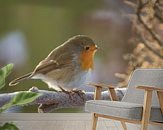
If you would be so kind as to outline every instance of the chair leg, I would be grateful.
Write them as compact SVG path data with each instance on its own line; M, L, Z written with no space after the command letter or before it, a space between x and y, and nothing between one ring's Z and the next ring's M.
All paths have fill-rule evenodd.
M92 130L96 130L97 123L98 119L98 115L97 117L95 113L93 113L93 119L92 126Z
M121 121L122 126L124 130L127 130L127 126L126 126L125 122Z
M143 113L141 124L141 130L147 130L148 125L150 117L151 106L152 98L152 91L145 91L145 93L144 98L145 96L144 100Z

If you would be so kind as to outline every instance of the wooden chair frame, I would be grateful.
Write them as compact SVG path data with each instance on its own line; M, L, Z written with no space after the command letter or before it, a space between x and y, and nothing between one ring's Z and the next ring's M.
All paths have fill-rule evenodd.
M96 113L93 113L92 130L96 130L97 123L98 119L98 117L101 117L116 120L120 121L124 130L127 130L127 127L125 123L128 123L141 124L141 130L147 130L148 124L157 125L163 126L163 123L151 122L150 123L150 119L149 121L151 109L152 95L153 91L156 91L159 101L162 114L163 114L163 89L156 87L142 86L138 86L135 88L140 89L141 89L145 91L144 98L143 111L142 116L142 120L132 120L116 117L105 115L100 114ZM117 101L117 98L115 90L116 87L109 85L102 84L90 83L91 86L95 87L95 93L94 100L100 100L101 98L101 94L102 88L107 88L109 93L110 93L110 97L112 101Z

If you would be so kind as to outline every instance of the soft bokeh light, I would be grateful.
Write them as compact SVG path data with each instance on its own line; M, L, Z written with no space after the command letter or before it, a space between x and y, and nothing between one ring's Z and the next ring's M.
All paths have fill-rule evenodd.
M117 72L124 72L126 67L126 63L123 59L123 54L130 52L132 47L129 47L128 40L131 34L130 29L130 23L128 19L122 16L124 11L131 12L131 10L120 0L113 0L115 1L105 0L99 1L89 0L86 2L71 0L73 1L54 1L50 0L48 1L39 1L35 2L29 1L25 1L5 2L0 4L0 18L1 16L0 25L0 66L4 66L6 64L11 62L15 64L14 70L11 76L9 77L8 82L17 77L28 72L32 71L37 64L44 58L48 55L49 52L72 36L80 34L88 35L99 45L101 49L97 53L95 59L95 66L93 71L93 75L91 80L96 82L116 84L119 80L113 75ZM46 84L38 80L28 80L30 81L25 81L14 87L7 87L2 90L2 92L10 92L18 90L27 90L33 86L36 86L41 89L48 89ZM91 90L86 88L82 88L86 90Z
M129 46L127 42L130 35L130 24L128 20L121 15L124 10L130 11L120 0L110 1L105 0L97 2L91 1L87 3L73 1L73 2L56 2L48 1L54 4L50 4L47 2L22 2L20 1L8 3L4 3L3 8L0 8L1 12L0 16L3 20L0 23L0 40L1 53L0 58L1 60L0 65L2 66L6 64L11 62L15 63L14 71L8 80L9 81L25 73L32 71L37 64L54 48L62 43L70 37L74 35L80 34L84 34L89 36L93 38L98 45L100 46L101 50L96 54L94 71L92 80L98 82L112 83L115 84L118 80L114 77L114 73L119 72L123 72L125 69L125 62L123 59L122 55L130 51ZM3 91L28 90L32 86L37 86L41 89L47 89L46 85L40 81L26 81L12 88L7 86ZM6 39L13 37L10 35L21 35L14 38L12 43L11 40ZM3 42L4 40L5 38L7 42Z

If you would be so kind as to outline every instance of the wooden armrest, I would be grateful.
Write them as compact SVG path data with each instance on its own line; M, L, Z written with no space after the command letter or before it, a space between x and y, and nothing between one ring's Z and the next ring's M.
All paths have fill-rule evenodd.
M162 114L163 114L163 101L162 103L163 99L163 89L158 87L143 86L138 86L135 88L140 89L146 90L145 91L144 106L145 107L146 106L147 107L151 107L150 104L151 106L152 95L152 91L157 91L157 94L160 106ZM145 112L147 108L143 110L145 111L142 113L147 113Z
M116 86L103 84L93 83L89 83L88 85L95 87L104 88L109 89L110 88L114 88L112 89L118 88Z
M139 86L135 87L138 89L142 89L148 91L156 91L163 92L163 89L158 87L154 87L146 86Z
M87 84L96 88L95 91L95 95L94 99L96 100L100 100L101 98L101 92L102 88L107 88L109 91L111 100L113 101L117 101L117 96L116 95L115 88L117 88L117 87L110 85L103 84L93 83L91 83Z

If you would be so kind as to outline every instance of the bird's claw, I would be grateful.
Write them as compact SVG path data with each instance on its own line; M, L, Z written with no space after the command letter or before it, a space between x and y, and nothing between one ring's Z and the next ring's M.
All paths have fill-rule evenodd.
M76 94L81 98L83 98L84 91L80 90L75 88L74 90L73 88L72 92L71 90L72 94Z
M69 95L70 99L74 99L71 97L76 94L81 98L83 99L83 97L84 91L80 90L75 88L71 90L65 90L64 88L60 87L58 87L62 90L59 92L62 92Z

